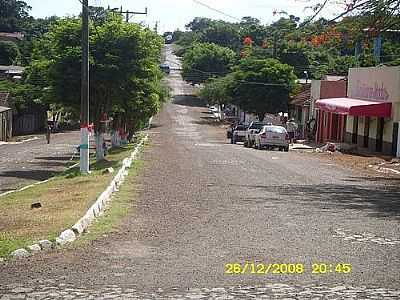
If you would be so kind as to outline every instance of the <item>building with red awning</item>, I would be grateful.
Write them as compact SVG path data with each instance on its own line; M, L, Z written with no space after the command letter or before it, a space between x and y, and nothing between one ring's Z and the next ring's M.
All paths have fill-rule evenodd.
M330 140L355 144L361 148L366 148L374 152L380 152L391 155L400 156L399 136L400 108L400 67L388 67L382 66L370 68L353 68L349 70L347 93L347 97L324 99L316 100L316 107L318 111L318 127L317 140L321 142L325 142L325 137L322 133L327 130L329 132L337 132L333 139L333 134L328 135Z

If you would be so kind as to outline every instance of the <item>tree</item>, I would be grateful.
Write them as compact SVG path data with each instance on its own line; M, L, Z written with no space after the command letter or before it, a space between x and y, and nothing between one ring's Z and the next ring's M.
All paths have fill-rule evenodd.
M0 41L0 65L11 65L15 64L20 55L19 49L15 43L7 41Z
M31 8L26 2L17 0L0 0L0 32L16 32L21 30L21 26L23 22L29 15L28 13Z
M380 32L383 32L388 29L391 29L400 25L400 0L343 0L339 1L329 0L318 0L310 7L313 9L313 13L306 22L306 24L310 23L318 16L322 13L324 9L330 5L341 6L338 13L330 22L338 20L346 16L356 15L358 16L365 17L367 21L366 25Z
M287 111L288 106L289 94L293 91L296 86L295 82L296 78L293 71L293 67L281 63L275 59L257 59L249 58L241 61L239 65L235 68L233 75L234 80L229 85L230 94L234 103L245 110L258 116L260 121L262 121L266 113L275 113Z
M238 31L237 27L230 23L225 22L221 21L217 21L210 26L201 31L202 33L200 39L203 43L213 43L218 45L224 47L230 48L234 50L238 49L241 43L239 31Z
M212 105L221 105L231 103L232 99L230 96L229 88L233 85L233 78L232 74L228 74L228 75L223 77L210 79L203 87L200 92L200 97L205 100Z
M102 147L102 141L104 129L103 122L104 117L113 117L114 140L115 144L120 144L120 132L125 136L127 132L132 131L138 123L144 123L144 119L157 111L166 96L161 84L162 73L159 68L163 39L151 30L145 29L136 24L123 22L121 17L109 15L95 26L91 23L90 50L90 119L94 121L97 147L97 156L99 160L103 158ZM80 108L81 52L81 21L77 18L66 18L60 20L35 44L31 72L40 76L43 69L47 70L47 78L53 104L65 107L72 111L78 112Z
M236 61L236 54L231 49L223 47L210 43L198 43L193 45L193 47L186 52L183 61L183 77L188 81L195 83L201 83L212 77L224 76L228 73Z

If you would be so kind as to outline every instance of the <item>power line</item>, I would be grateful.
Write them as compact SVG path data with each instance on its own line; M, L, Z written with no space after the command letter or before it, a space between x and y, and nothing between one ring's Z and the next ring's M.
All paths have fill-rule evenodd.
M191 0L194 2L213 11L218 13L235 20L239 22L243 21L234 16L228 14L218 9L214 8L209 5L202 2L198 0Z

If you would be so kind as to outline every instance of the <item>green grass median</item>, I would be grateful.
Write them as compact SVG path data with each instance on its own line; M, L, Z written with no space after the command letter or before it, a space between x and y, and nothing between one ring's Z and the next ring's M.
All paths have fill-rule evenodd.
M25 247L43 239L54 240L61 231L69 228L84 215L97 198L107 187L122 164L123 159L129 156L136 145L130 144L123 147L110 150L105 160L100 162L91 161L91 175L80 175L79 166L68 170L45 183L24 190L0 197L0 257L5 257L18 248ZM31 204L40 202L42 208L31 209ZM103 171L111 166L116 171L112 174ZM113 208L116 210L115 217L119 216L119 208Z

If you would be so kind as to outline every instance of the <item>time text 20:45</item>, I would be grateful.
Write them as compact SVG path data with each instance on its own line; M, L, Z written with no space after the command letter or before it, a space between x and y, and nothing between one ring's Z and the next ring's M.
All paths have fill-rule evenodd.
M329 263L312 263L311 265L307 265L302 263L264 263L246 262L244 263L235 263L225 264L225 274L231 275L250 274L258 275L275 274L302 274L306 273L319 274L327 274L334 273L347 274L352 272L352 265L347 263L339 263L335 264Z

